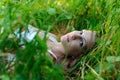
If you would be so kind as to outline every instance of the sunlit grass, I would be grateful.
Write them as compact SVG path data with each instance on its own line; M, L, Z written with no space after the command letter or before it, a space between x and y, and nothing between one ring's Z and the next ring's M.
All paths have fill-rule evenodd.
M119 38L120 32L120 1L118 0L35 0L31 1L17 0L1 0L0 3L0 53L5 52L6 53L15 49L18 55L18 60L20 60L20 63L16 62L14 64L16 68L15 72L12 74L7 72L6 68L5 67L7 63L3 60L1 56L0 57L0 78L5 79L5 78L12 79L32 79L38 80L42 79L49 80L55 80L67 78L73 80L96 80L94 79L103 80L119 80L120 78L120 67L119 69L120 63L120 36ZM79 61L77 65L66 73L67 74L62 75L62 67L60 66L55 66L47 57L43 57L47 49L47 47L45 43L45 40L38 39L37 35L34 42L24 44L28 47L24 50L21 50L18 45L18 43L20 40L15 38L11 40L9 40L9 34L13 34L15 29L18 28L23 28L27 29L27 27L28 23L40 29L52 32L57 35L58 35L58 40L61 35L74 30L80 30L85 29L96 30L98 33L98 37L99 35L97 42L98 45ZM40 56L33 60L32 57L37 55ZM6 47L8 48L6 51Z

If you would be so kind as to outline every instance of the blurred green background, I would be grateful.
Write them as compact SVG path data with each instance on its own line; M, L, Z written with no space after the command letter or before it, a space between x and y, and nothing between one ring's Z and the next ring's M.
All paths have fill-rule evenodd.
M3 80L67 80L65 79L72 80L120 80L120 36L119 38L120 32L120 0L0 0L0 53L1 55L16 50L16 60L13 65L11 61L9 63L5 61L3 56L0 56L0 79ZM53 63L45 54L47 50L46 41L46 39L42 40L43 39L40 39L36 36L34 41L30 42L28 42L24 41L26 47L24 50L19 47L19 42L22 40L17 38L14 35L14 30L18 28L23 29L21 28L27 29L27 28L29 24L34 26L41 30L43 30L54 33L55 34L59 37L64 34L71 31L76 30L88 29L92 30L96 30L98 34L97 47L90 51L88 55L84 56L78 63L75 67L67 71L66 70L64 75L63 73L64 73L62 66L57 66L53 64ZM10 72L8 71L11 66L15 66L15 68L14 72ZM9 38L9 34L11 34L12 38Z

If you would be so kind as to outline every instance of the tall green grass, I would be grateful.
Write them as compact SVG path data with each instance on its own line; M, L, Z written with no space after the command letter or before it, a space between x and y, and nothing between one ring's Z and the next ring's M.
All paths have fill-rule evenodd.
M38 80L42 79L45 80L58 80L67 79L65 78L72 80L96 80L94 79L101 80L119 80L120 70L119 65L120 67L120 36L119 38L120 32L120 1L118 0L32 0L27 1L23 0L1 0L0 3L0 53L6 53L11 52L16 49L17 59L13 66L15 66L15 70L12 74L7 71L9 69L10 65L6 68L8 61L7 63L1 55L0 58L0 78L4 80L5 79L9 80L9 79ZM23 50L19 47L19 43L21 39L16 38L14 34L14 30L18 28L22 28L27 29L28 24L30 24L38 28L38 29L53 32L56 34L60 35L67 32L75 30L79 30L86 29L95 30L99 33L98 34L97 46L92 50L77 63L77 65L70 70L65 74L63 74L63 70L61 66L57 66L53 64L53 63L45 54L47 50L46 41L46 39L42 40L40 39L36 36L34 41L30 42L23 41L25 42L26 49L24 50ZM13 37L12 39L7 35L11 34ZM61 29L65 29L64 31Z

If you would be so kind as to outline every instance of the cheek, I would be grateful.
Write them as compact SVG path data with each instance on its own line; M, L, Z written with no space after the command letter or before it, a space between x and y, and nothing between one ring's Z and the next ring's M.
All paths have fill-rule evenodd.
M80 50L79 42L78 41L74 41L69 44L68 45L69 51L74 52L78 51L77 52Z
M77 56L79 53L80 51L81 53L81 48L77 45L79 44L70 44L68 48L68 51L69 55L73 56Z

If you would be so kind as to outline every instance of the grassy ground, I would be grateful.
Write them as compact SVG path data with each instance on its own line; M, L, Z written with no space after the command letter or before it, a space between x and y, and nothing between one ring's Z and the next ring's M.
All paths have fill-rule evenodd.
M120 44L120 36L119 38L120 32L120 1L118 0L27 0L1 0L0 3L0 53L4 52L4 54L8 52L12 52L15 48L17 55L17 59L14 65L12 66L15 66L15 72L12 73L7 71L11 65L8 65L7 69L5 64L8 64L1 55L0 58L0 78L4 80L14 79L29 80L41 80L39 79L48 80L63 80L66 78L72 80L119 80L120 78ZM90 51L88 55L84 56L73 69L69 70L64 76L62 73L62 67L60 66L55 66L46 56L45 58L45 53L47 49L47 47L45 43L45 40L38 39L37 35L35 38L35 41L29 43L25 42L26 48L25 50L21 50L18 45L21 39L17 39L14 35L14 30L17 28L22 28L27 29L28 24L35 26L40 29L52 32L57 35L58 35L58 40L61 35L74 30L80 30L85 29L96 30L98 33L99 39L98 37L97 43L98 43L97 47ZM8 35L11 34L14 38L10 39ZM35 57L38 56L40 57Z

